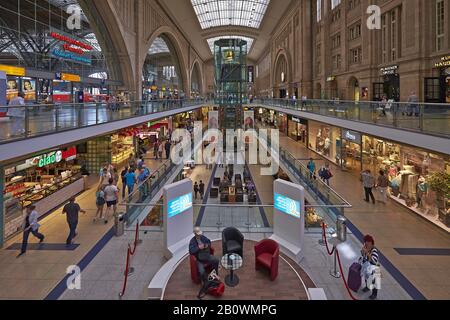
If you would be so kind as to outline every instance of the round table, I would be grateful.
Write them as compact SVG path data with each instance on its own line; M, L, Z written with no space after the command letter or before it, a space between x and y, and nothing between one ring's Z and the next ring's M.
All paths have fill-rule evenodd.
M225 269L230 271L230 274L225 277L225 284L230 287L236 287L239 283L239 277L233 273L235 271L241 268L243 264L243 258L237 254L232 253L234 254L228 254L222 257L221 263L222 265Z

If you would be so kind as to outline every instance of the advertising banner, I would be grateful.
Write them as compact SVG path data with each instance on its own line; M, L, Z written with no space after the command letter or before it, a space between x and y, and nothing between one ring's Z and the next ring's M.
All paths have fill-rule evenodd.
M251 111L244 111L244 129L245 131L254 129L255 128L254 123L254 112L253 110Z
M219 129L219 112L217 111L210 111L208 115L208 129Z

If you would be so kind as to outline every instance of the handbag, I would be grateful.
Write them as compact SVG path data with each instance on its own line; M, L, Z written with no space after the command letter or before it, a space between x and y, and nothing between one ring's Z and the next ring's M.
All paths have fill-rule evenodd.
M201 262L205 262L209 261L210 255L211 257L211 252L209 247L205 249L199 251L197 255L197 259Z
M225 290L225 286L218 276L215 270L211 272L211 273L200 290L198 295L197 298L201 300L203 298L208 294L215 297L219 297L223 296Z

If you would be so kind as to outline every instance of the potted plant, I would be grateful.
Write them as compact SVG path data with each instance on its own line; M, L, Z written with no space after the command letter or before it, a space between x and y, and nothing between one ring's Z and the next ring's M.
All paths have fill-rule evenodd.
M450 215L447 214L446 205L447 199L450 199L450 174L443 172L438 172L431 174L428 178L430 189L436 193L437 197L437 207L439 211L439 217L441 221L449 227L450 227Z

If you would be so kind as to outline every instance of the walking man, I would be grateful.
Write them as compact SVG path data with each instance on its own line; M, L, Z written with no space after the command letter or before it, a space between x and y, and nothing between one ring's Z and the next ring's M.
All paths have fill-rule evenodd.
M24 255L26 252L28 244L28 240L30 233L34 236L39 239L41 244L45 240L45 236L38 232L40 226L38 222L38 214L35 206L31 206L26 209L26 215L23 224L23 240L22 244L21 253L16 257L18 258Z
M126 188L127 182L126 184L126 179L125 177L128 172L128 167L126 167L122 170L121 174L122 188L122 199L125 199L125 194Z
M108 218L111 207L113 207L113 214L115 217L117 210L117 206L119 193L119 189L117 187L114 183L114 179L111 178L109 181L109 185L104 189L105 199L106 200L107 208L105 215L105 224L109 223L108 222Z
M25 120L25 102L24 98L25 96L23 92L19 92L18 96L11 99L8 110L7 115L11 119L12 123L11 132L12 130L11 136L17 136L23 134L25 130L24 122Z
M373 194L373 189L375 186L375 177L372 175L370 170L365 170L367 171L363 171L361 175L362 175L363 184L365 191L365 200L366 202L370 202L369 196L372 200L373 204L375 204L375 198Z
M197 182L195 182L194 187L193 186L194 190L195 200L199 199L198 198L199 186Z
M384 202L382 203L387 204L388 198L388 191L389 181L387 177L385 176L385 172L382 170L379 171L379 176L377 180L377 187L380 193L381 197L381 202Z
M316 166L312 158L310 158L310 160L307 165L307 168L310 172L310 178L311 180L316 178L315 174L316 170Z
M68 246L72 244L73 244L73 240L77 235L76 229L77 229L78 222L79 216L79 212L86 214L86 211L82 210L79 205L75 203L76 199L72 197L69 201L69 203L64 206L63 211L62 213L67 215L66 216L67 222L69 226L69 234L66 243Z
M205 185L201 179L200 182L199 187L199 191L201 199L202 200L203 200L205 191Z

